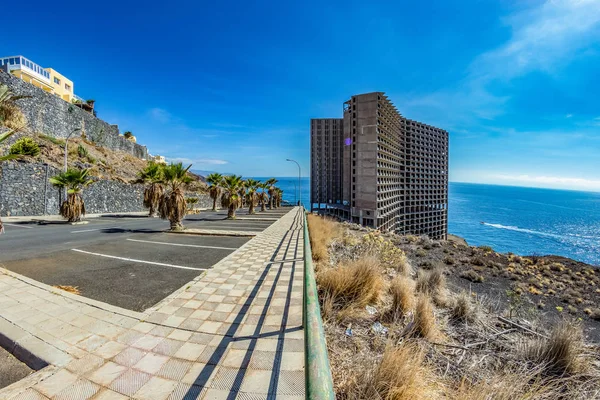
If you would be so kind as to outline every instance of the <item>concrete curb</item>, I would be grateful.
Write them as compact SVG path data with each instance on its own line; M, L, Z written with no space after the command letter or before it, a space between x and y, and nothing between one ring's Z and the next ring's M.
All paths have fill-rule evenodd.
M38 215L36 216L3 216L2 219L5 222L26 222L49 221L64 221L63 217L59 215ZM140 211L138 212L106 213L102 213L86 214L85 217L86 219L93 218L99 218L103 217L108 218L112 217L115 218L138 217L148 216L148 211ZM198 211L205 211L210 210L209 208L202 208Z
M254 237L261 233L257 231L223 231L215 230L193 229L188 229L181 231L169 231L171 230L164 231L165 233L178 234L198 235L211 236L219 236L242 237Z
M66 353L36 337L0 316L0 345L22 362L34 370L39 370L49 365L64 366L72 361L72 357Z
M53 375L61 369L56 366L50 365L0 390L0 399L25 398L33 398L31 397L16 397L24 392L31 387Z

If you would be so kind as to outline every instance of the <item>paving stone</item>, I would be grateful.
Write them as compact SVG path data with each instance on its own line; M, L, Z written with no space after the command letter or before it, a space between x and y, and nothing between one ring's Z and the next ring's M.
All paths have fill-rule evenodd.
M164 400L172 393L176 386L178 382L154 376L156 377L149 378L151 379L135 393L134 398L142 400Z
M66 388L53 398L53 400L84 400L92 398L99 390L101 387L93 383L86 379L78 379L75 383Z
M168 357L153 353L149 353L134 365L134 368L141 371L146 372L150 374L156 374L169 359Z
M62 369L55 374L35 385L33 388L38 391L42 394L48 397L52 397L61 392L62 390L71 385L77 380L77 375L74 374L64 369Z
M151 377L149 374L131 369L128 369L118 378L112 382L109 388L127 396L131 396L141 388Z
M106 359L109 359L115 356L128 347L121 343L113 341L109 341L103 345L98 348L94 353L95 354Z
M136 364L140 360L148 353L145 351L131 347L128 347L116 356L114 357L114 361L123 366L130 367Z
M102 386L107 386L127 370L127 368L121 365L111 362L107 362L106 364L88 374L88 378L92 381Z
M144 314L130 312L96 302L92 305L83 303L69 296L62 296L54 289L34 286L25 279L19 280L0 272L0 316L6 321L13 321L25 334L19 341L29 344L58 366L56 372L21 393L32 398L86 399L115 400L133 397L140 399L225 399L233 397L245 400L273 399L300 400L304 395L304 346L302 325L303 262L280 263L271 261L301 258L303 250L301 219L296 207L187 286L185 291L176 292L160 305ZM14 324L7 327L0 323L0 332L5 332ZM45 342L51 343L50 350L42 348ZM265 333L275 335L268 338L258 338ZM31 335L34 330L39 339Z
M206 345L198 344L187 342L180 347L178 351L174 355L174 357L183 359L193 361L197 360L198 358L203 352L206 348Z

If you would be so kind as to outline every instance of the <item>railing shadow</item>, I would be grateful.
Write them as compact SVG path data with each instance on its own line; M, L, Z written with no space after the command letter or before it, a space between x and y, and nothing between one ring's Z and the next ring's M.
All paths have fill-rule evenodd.
M276 260L286 241L288 242L283 253L284 259L294 241L293 236L296 234L294 255L293 259L297 259L298 246L300 238L300 229L290 229L285 234L275 250L241 309L218 345L217 349L222 348L222 351L215 351L196 379L197 384L192 386L182 399L196 399L200 394L206 383L211 376L225 354L225 350L231 343L246 340L250 340L240 368L233 381L227 400L235 399L246 373L246 368L250 362L256 343L259 338L278 336L278 344L269 385L269 393L276 393L285 334L294 331L301 330L302 328L285 329L287 323L295 270L297 261L285 262ZM260 334L283 269L286 263L292 263L290 278L286 295L286 305L279 331ZM279 264L278 270L271 287L255 330L252 336L234 337L257 295L263 283L273 266ZM301 212L297 213L292 223L292 228L300 223Z

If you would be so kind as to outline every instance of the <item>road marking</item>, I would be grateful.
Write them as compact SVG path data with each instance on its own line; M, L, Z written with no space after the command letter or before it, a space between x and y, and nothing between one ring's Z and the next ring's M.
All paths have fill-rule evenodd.
M170 264L155 262L141 260L129 258L115 256L98 253L90 252L77 249L70 249L73 251L91 255L121 260L147 264L163 266L182 269L192 270L196 270L203 271L208 269L206 268L195 268Z
M205 246L201 245L183 244L175 243L161 242L144 240L132 239L126 239L129 241L145 243L156 244L157 244L186 247L203 248L214 249L233 250L237 250L237 248L222 247L216 246Z
M3 223L4 225L8 226L21 227L19 228L33 229L34 227L18 225L17 224Z
M108 229L116 229L121 227L115 226L111 227L107 227L91 229L81 230L75 231L70 232L72 233L80 233L96 231Z

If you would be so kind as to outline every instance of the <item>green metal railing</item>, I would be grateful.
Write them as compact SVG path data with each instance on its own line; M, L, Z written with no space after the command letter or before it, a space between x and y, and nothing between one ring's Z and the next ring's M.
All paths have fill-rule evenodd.
M324 332L321 316L312 257L306 213L302 208L304 216L304 291L303 314L303 321L305 345L305 378L306 398L310 400L320 400L335 399L332 378Z

